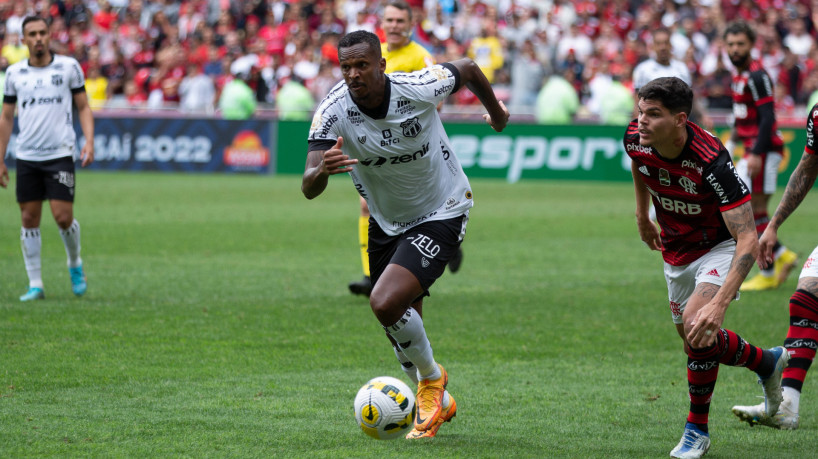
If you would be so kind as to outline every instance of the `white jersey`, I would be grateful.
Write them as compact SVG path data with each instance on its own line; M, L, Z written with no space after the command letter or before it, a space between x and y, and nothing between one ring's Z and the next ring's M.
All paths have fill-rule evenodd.
M437 110L437 105L459 87L459 74L453 65L441 64L410 73L390 74L386 76L386 95L382 106L374 110L361 109L353 102L347 86L343 81L335 86L317 108L309 133L309 150L326 150L332 147L339 136L344 137L343 152L358 161L350 175L359 194L367 201L371 215L386 234L396 236L423 222L453 218L465 214L473 205L472 192L467 178L451 147Z
M31 67L27 58L8 67L4 85L4 103L16 103L19 129L16 146L16 157L23 160L34 161L43 161L73 155L76 142L72 112L73 94L84 89L85 82L83 73L78 62L72 57L54 54L51 63L44 67Z
M677 77L682 80L690 86L692 85L692 79L688 67L682 62L678 60L672 59L667 66L659 63L654 59L649 59L637 65L634 70L632 79L635 90L639 89L654 79L662 77Z

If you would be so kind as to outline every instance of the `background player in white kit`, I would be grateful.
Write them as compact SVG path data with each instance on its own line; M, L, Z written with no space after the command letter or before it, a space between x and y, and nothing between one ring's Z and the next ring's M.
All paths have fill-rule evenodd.
M456 403L446 390L448 379L445 369L436 363L422 320L422 300L460 246L473 202L470 184L450 145L436 108L439 102L464 85L471 90L488 110L484 120L499 132L505 128L509 115L504 105L498 102L486 77L471 59L462 59L406 74L385 74L386 65L377 36L369 32L357 31L344 36L337 47L344 81L335 86L317 108L309 134L309 149L301 190L309 200L320 195L326 187L330 175L348 172L359 194L367 200L371 216L369 227L369 255L373 288L370 298L371 308L386 332L405 372L418 386L415 428L406 438L434 437L442 423L455 416Z
M74 58L53 54L49 49L49 28L44 18L30 15L23 22L23 40L29 50L30 57L9 67L6 74L2 111L0 115L0 158L5 157L13 126L15 107L17 111L20 131L16 142L17 170L16 194L21 211L22 226L21 235L22 250L29 281L29 289L19 300L26 301L45 298L41 271L41 238L39 230L43 200L49 200L52 213L60 231L68 258L68 266L74 294L78 296L85 294L87 286L80 255L80 225L73 217L74 183L74 155L76 136L73 127L72 104L76 106L82 130L87 141L80 155L84 167L94 160L94 123L84 86L84 77L78 62ZM4 162L0 159L0 185L5 188L8 183L8 172Z

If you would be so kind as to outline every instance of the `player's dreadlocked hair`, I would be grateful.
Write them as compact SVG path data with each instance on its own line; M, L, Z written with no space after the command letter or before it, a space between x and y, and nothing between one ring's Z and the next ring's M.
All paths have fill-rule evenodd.
M676 77L661 77L653 80L643 86L638 92L638 99L653 100L658 101L672 113L678 113L683 112L689 116L692 109L693 95L692 89L682 80Z

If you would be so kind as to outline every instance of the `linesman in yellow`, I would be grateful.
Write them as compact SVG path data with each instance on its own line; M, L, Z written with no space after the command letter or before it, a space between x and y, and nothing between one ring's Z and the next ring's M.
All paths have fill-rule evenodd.
M381 27L384 31L386 40L381 44L382 54L387 63L385 73L402 72L413 72L435 64L433 57L426 49L411 39L413 25L412 10L409 4L404 0L390 0L384 9ZM372 289L369 266L368 247L369 210L365 199L359 198L361 207L358 230L364 279L350 283L349 288L352 293L369 296ZM462 261L462 249L458 249L457 253L449 262L449 269L454 273L459 269Z

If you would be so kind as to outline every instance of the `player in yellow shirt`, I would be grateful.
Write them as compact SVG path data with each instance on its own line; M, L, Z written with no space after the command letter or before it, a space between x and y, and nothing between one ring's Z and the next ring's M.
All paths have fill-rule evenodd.
M417 43L411 40L413 22L411 8L405 0L392 0L385 6L381 26L386 36L386 41L381 44L382 54L387 63L385 73L402 72L412 72L435 64L433 57L427 50ZM351 293L369 296L372 289L369 266L368 247L369 210L365 200L360 197L359 238L364 278L348 285ZM462 249L458 249L457 253L449 262L449 267L452 272L456 272L459 268L462 261Z

